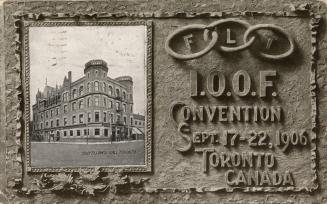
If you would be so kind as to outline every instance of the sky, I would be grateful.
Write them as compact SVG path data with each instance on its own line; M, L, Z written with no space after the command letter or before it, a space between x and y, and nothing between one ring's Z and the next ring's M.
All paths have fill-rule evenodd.
M84 76L84 67L85 63L92 59L104 59L108 64L108 76L114 78L125 75L129 75L133 78L134 86L133 94L134 98L134 113L145 114L145 77L146 35L146 27L142 25L129 26L81 26L59 27L29 27L30 79L30 96L31 106L35 103L37 90L43 91L45 84L53 87L62 85L64 77L68 75L68 71L72 71L72 80L74 81Z

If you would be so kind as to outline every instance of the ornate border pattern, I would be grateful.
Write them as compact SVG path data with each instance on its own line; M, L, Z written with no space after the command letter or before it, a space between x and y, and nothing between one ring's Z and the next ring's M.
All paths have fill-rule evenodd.
M242 192L294 192L298 193L303 192L313 192L319 188L317 168L317 145L318 121L317 98L317 80L316 82L318 46L317 37L319 28L319 24L321 17L312 12L309 5L305 4L293 9L292 12L287 12L283 11L279 12L251 12L247 11L243 12L204 12L196 13L174 12L169 13L165 12L130 13L110 13L74 14L74 15L67 13L42 13L38 14L32 13L17 12L14 17L16 18L16 53L20 54L21 46L20 42L21 28L20 23L26 19L37 21L42 21L46 19L51 19L62 20L73 19L79 21L80 19L93 20L99 20L112 19L116 20L122 18L145 19L186 18L184 19L203 18L214 18L237 17L243 16L244 17L264 16L281 17L286 17L311 18L311 41L312 45L311 54L310 81L310 89L312 110L311 114L312 128L311 145L312 143L311 154L311 168L313 176L312 179L312 186L308 187L283 187L279 188L273 187L253 187L241 188L209 187L195 188L193 187L180 189L176 188L143 188L139 189L139 192L153 193L184 193L229 192L237 191ZM19 149L22 147L21 142L23 135L22 130L23 109L19 103L17 112L16 145L20 148L17 148L18 160L23 169L24 165L21 161L21 156ZM12 187L21 187L22 183L22 179L14 179ZM18 54L16 57L18 64L14 67L19 73L22 57L21 59ZM22 102L22 87L17 87L19 101ZM147 125L152 128L152 124L148 121ZM64 170L62 169L58 169L55 172ZM152 100L148 102L152 105Z
M82 167L82 168L86 169L99 168L103 171L111 172L115 170L120 170L124 172L151 172L152 138L152 21L104 21L100 22L78 21L79 22L73 21L22 21L23 44L22 45L22 62L23 68L22 77L24 82L23 86L23 90L25 102L25 116L24 120L25 126L26 166L27 172L75 172L80 171L81 167L47 168L37 168L31 166L31 150L30 152L31 145L29 129L30 113L30 92L29 88L30 76L29 35L29 27L48 27L71 26L123 26L144 25L146 28L146 49L145 64L146 66L145 71L146 75L145 77L147 102L146 105L146 131L144 153L145 151L145 165L127 165L103 167L94 166L88 167Z

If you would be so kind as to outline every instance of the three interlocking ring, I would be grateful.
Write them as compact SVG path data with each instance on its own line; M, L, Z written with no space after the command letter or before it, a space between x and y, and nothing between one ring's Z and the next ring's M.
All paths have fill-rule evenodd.
M236 47L227 47L220 44L219 49L223 52L236 52L244 50L252 46L256 39L255 35L249 39L250 36L256 31L260 29L271 30L276 32L280 34L286 38L289 42L289 49L285 52L281 54L269 54L261 52L258 52L259 56L267 59L274 60L278 60L283 59L291 55L294 51L294 43L293 39L283 28L273 24L263 24L251 25L247 22L239 19L230 18L232 19L223 19L215 21L208 25L200 24L193 24L189 25L179 28L170 34L167 38L165 44L165 49L168 54L177 59L184 60L189 60L198 58L206 54L211 50L212 50L218 41L218 33L215 29L220 25L228 23L233 23L238 24L245 28L246 28L243 38L243 44ZM200 51L194 53L188 54L181 54L176 52L171 48L172 40L178 35L182 33L189 32L196 30L203 30L203 38L205 42L209 41L209 34L211 31L211 40L205 48Z

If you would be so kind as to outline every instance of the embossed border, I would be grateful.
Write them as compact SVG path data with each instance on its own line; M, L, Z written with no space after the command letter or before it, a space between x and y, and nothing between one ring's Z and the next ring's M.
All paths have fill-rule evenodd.
M152 168L151 165L152 151L152 21L99 21L74 21L70 20L62 21L54 21L22 21L22 57L22 72L23 88L25 111L24 110L25 140L26 166L27 172L76 172L82 169L90 169L101 168L102 171L111 172L116 170L120 170L124 172L150 172ZM31 166L31 144L29 131L30 111L30 94L29 90L30 74L29 37L29 27L53 27L86 26L134 26L136 25L144 25L146 30L146 56L144 56L145 64L145 84L146 98L145 111L146 109L145 119L146 129L145 127L144 153L145 153L144 157L145 165L127 165L105 166L91 166L53 168L49 167L45 168L41 167L35 167Z
M60 19L75 18L76 20L83 19L94 19L92 20L111 19L129 18L138 19L154 19L177 18L193 19L198 18L216 18L239 17L269 16L274 17L307 18L311 19L311 42L312 46L311 51L310 83L310 90L312 110L311 113L312 126L311 149L311 171L313 175L312 180L312 185L309 187L238 187L231 188L221 187L206 187L172 188L149 188L141 189L140 192L153 193L186 193L227 192L232 192L236 191L245 192L264 192L273 193L292 192L297 193L304 192L311 193L319 189L319 185L317 169L317 147L318 121L317 98L317 91L318 87L316 78L318 53L318 45L317 38L321 16L317 15L311 10L310 5L305 4L293 9L291 12L282 11L278 12L243 11L245 12L196 12L192 13L182 12L159 12L115 13L86 13L82 14L60 13L50 13L46 12L42 13L30 13L18 12L15 14L16 22L15 21L16 29L16 53L20 53L21 46L19 38L20 34L20 22L25 19L38 20L43 20L48 18L53 19ZM21 125L22 111L20 108L17 114L16 143L19 148L21 147L20 139L22 138L22 129ZM21 59L18 54L16 57L17 63L14 69L20 70ZM22 167L24 166L21 161L22 156L19 150L17 152L17 159ZM17 86L18 94L19 95L21 94L21 88ZM19 101L23 99L18 95Z

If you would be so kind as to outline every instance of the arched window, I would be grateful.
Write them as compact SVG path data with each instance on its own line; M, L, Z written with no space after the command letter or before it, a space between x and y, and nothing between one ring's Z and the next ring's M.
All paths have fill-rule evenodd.
M90 81L87 85L88 92L91 92L91 84Z
M108 94L111 95L112 95L113 88L111 88L113 87L109 85L109 89Z
M97 81L94 82L95 91L99 91L99 82Z
M103 98L103 107L107 107L107 100L105 95Z
M67 105L64 105L63 108L63 112L66 113L68 112L68 108Z
M120 93L119 89L116 89L116 97L120 97Z
M95 96L94 99L94 104L95 106L99 106L99 96Z
M123 91L123 100L126 100L126 93L127 92Z
M80 86L79 90L79 94L80 96L84 94L84 87L82 86Z
M79 109L83 109L84 107L84 100L83 99L79 101Z
M72 124L76 124L76 115L73 115L72 118Z
M103 82L103 88L102 86L103 92L107 92L107 86L105 82Z
M113 107L113 103L110 99L109 101L109 108L112 109Z
M116 110L119 111L120 109L120 103L118 102L116 102Z
M76 98L77 96L77 90L75 89L73 89L73 98Z
M91 105L91 98L89 98L91 97L87 98L87 107L90 107Z
M68 101L68 93L66 91L63 95L63 101Z
M73 102L72 105L72 109L73 111L77 109L76 102Z

